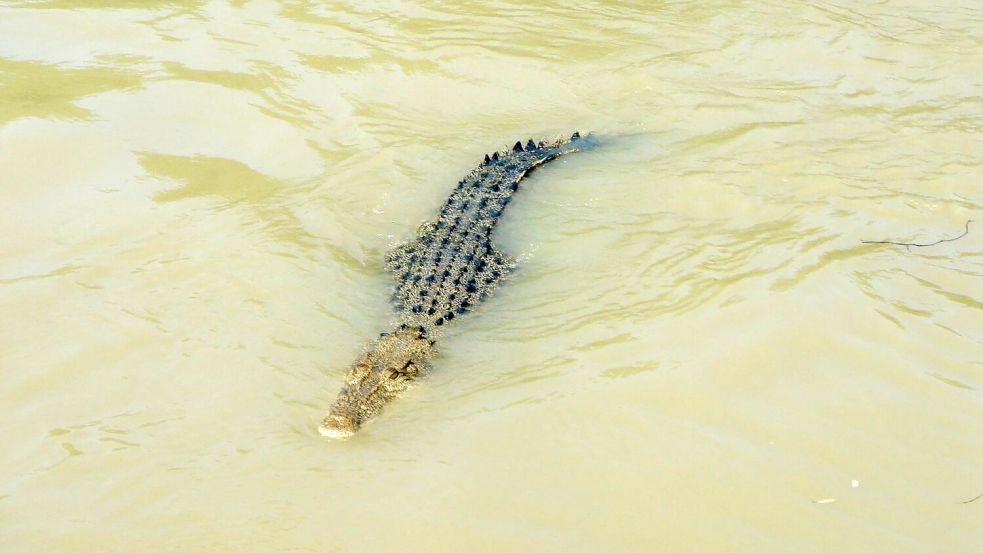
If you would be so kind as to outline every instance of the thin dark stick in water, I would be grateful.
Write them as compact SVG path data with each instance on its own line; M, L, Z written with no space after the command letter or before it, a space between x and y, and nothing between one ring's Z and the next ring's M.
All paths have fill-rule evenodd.
M980 494L973 498L966 501L961 501L958 503L965 504L971 503L983 497L983 493L980 493Z
M873 241L863 240L860 242L867 244L889 244L903 246L910 249L910 247L927 247L936 245L945 242L949 242L957 240L967 235L969 230L969 225L974 221L970 220L966 220L964 232L957 236L950 238L941 239L931 243L917 243L888 241Z

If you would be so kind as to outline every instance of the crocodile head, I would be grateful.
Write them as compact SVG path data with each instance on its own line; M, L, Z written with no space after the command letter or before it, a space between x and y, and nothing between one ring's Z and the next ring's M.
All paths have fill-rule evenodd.
M419 327L411 327L384 334L355 362L345 379L345 383L330 411L319 426L320 435L342 439L354 434L364 422L381 412L385 405L406 389L408 383L422 372L426 365L426 360L434 344Z

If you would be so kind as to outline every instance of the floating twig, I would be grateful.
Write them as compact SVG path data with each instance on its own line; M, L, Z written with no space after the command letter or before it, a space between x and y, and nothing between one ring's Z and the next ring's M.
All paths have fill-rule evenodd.
M973 502L983 497L983 493L980 493L980 494L976 496L971 499L965 501L961 501L958 503L964 504L968 504Z
M940 239L934 242L928 243L899 242L895 241L875 241L863 240L860 242L867 244L888 244L902 246L906 247L906 249L910 249L910 247L930 247L945 242L949 242L957 240L967 235L969 230L969 225L974 221L970 220L966 220L964 231L960 235L950 238L946 238Z

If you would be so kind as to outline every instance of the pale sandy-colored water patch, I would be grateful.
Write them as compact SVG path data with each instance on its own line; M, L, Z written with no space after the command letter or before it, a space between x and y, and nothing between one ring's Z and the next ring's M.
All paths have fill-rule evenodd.
M124 2L0 1L0 437L0 551L979 551L983 488L983 156L983 11L974 3L605 2ZM496 239L521 265L488 303L449 329L431 374L352 440L327 442L315 430L354 357L390 320L390 283L380 264L387 249L409 238L483 154L521 139L552 136L580 129L617 137L616 145L564 159L536 173L510 207ZM968 219L977 221L965 237L924 249L865 244L861 240L928 242L961 234Z

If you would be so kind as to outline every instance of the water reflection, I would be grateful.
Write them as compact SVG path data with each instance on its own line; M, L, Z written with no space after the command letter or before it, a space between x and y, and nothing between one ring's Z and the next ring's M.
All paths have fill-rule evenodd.
M116 90L134 90L142 85L142 75L116 67L71 67L63 65L12 60L0 58L0 125L22 117L46 117L87 120L93 119L96 114L78 105L77 101L89 95Z

